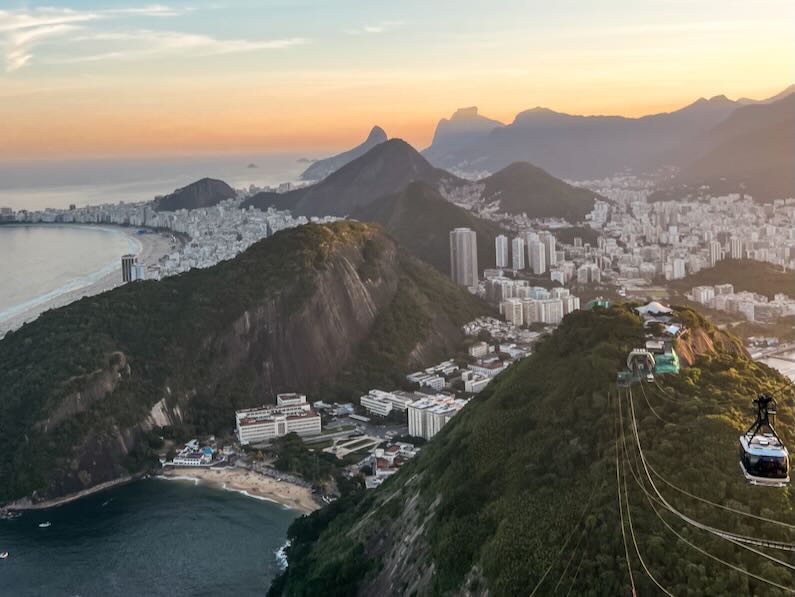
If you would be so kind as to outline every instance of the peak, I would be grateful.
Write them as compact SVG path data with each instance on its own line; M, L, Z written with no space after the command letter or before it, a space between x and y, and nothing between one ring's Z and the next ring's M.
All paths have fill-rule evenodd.
M460 108L456 110L451 119L452 120L465 119L474 118L478 117L478 109L475 105L470 107Z
M388 139L386 132L380 126L376 125L371 129L366 141L377 141L382 142Z

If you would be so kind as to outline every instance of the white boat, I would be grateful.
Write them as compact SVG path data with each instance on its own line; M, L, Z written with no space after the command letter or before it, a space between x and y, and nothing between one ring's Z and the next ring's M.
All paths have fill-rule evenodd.
M39 524L39 528L47 528L51 526L51 522L47 521Z
M9 556L9 552L5 551L4 552L0 552L0 559L7 559Z

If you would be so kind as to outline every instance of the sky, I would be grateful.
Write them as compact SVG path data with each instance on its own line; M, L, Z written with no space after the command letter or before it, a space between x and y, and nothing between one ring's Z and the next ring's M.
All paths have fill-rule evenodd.
M481 114L510 122L518 111L541 105L568 113L640 115L676 109L704 96L767 98L795 82L795 4L788 0L576 0L397 0L200 0L159 4L129 0L94 2L83 0L0 0L0 159L57 158L331 150L359 143L374 124L422 149L430 143L436 123L460 107L478 105Z

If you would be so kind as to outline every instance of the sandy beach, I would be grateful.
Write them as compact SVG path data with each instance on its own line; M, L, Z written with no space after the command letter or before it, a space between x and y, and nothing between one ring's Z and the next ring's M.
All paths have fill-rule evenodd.
M46 311L64 306L84 297L96 295L121 285L121 265L120 260L118 266L94 282L71 291L60 294L51 299L31 307L0 322L0 339L8 332L18 328L24 323L35 320L40 314ZM136 228L108 225L103 224L102 228L119 231L135 240L140 245L137 254L138 260L148 265L157 264L160 259L172 251L171 236L164 233L152 232L148 234L138 235Z
M250 496L270 500L289 508L304 513L311 512L318 509L319 505L314 501L310 489L284 481L280 481L270 477L239 467L207 468L191 467L167 467L162 472L162 476L171 479L195 480L199 482L208 483L229 490L244 492Z

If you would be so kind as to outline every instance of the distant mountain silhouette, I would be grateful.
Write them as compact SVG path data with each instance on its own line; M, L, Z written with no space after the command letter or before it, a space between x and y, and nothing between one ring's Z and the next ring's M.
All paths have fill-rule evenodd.
M315 216L331 215L344 216L384 196L403 190L412 181L423 181L437 187L443 181L454 184L464 182L445 171L435 168L412 147L403 140L391 139L376 146L314 185L279 194L270 192L260 193L245 201L241 207L254 206L264 210L270 207L291 210L294 215Z
M597 193L584 189L572 186L548 173L541 168L525 162L517 162L478 182L486 186L480 197L488 202L499 200L502 211L517 214L525 213L531 218L561 217L573 222L581 221L593 208L595 198L600 197Z
M700 155L682 170L676 180L679 184L692 185L708 185L717 191L724 192L744 190L759 200L795 197L795 91L786 96L771 103L758 103L739 108L707 134L702 144Z
M388 140L388 136L380 126L374 126L371 130L367 138L364 142L350 150L325 159L321 159L314 162L301 174L300 179L305 180L316 181L324 178L348 163L364 154L375 146Z
M566 114L540 107L519 113L511 124L494 127L484 135L482 131L462 146L446 148L443 135L423 153L438 167L475 172L484 170L494 172L516 161L526 161L537 165L558 177L578 180L607 176L626 170L645 171L691 159L689 152L681 156L681 149L690 147L742 104L720 95L709 99L702 98L680 110L636 118L617 116L586 116Z
M461 150L473 143L481 141L494 129L505 125L501 122L478 115L478 107L459 108L449 120L444 118L439 121L436 128L431 146L422 152L432 163L437 159L444 160L445 156Z
M415 256L430 264L443 273L450 275L449 232L458 227L469 227L477 233L478 260L479 269L495 267L495 237L503 232L497 224L480 218L444 199L437 189L424 182L413 182L400 192L384 197L356 210L351 216L359 220L381 224L391 236Z
M236 193L234 189L223 181L209 178L203 178L182 188L175 190L172 194L154 199L154 210L159 211L176 211L182 209L193 209L211 207L226 199L235 197Z

